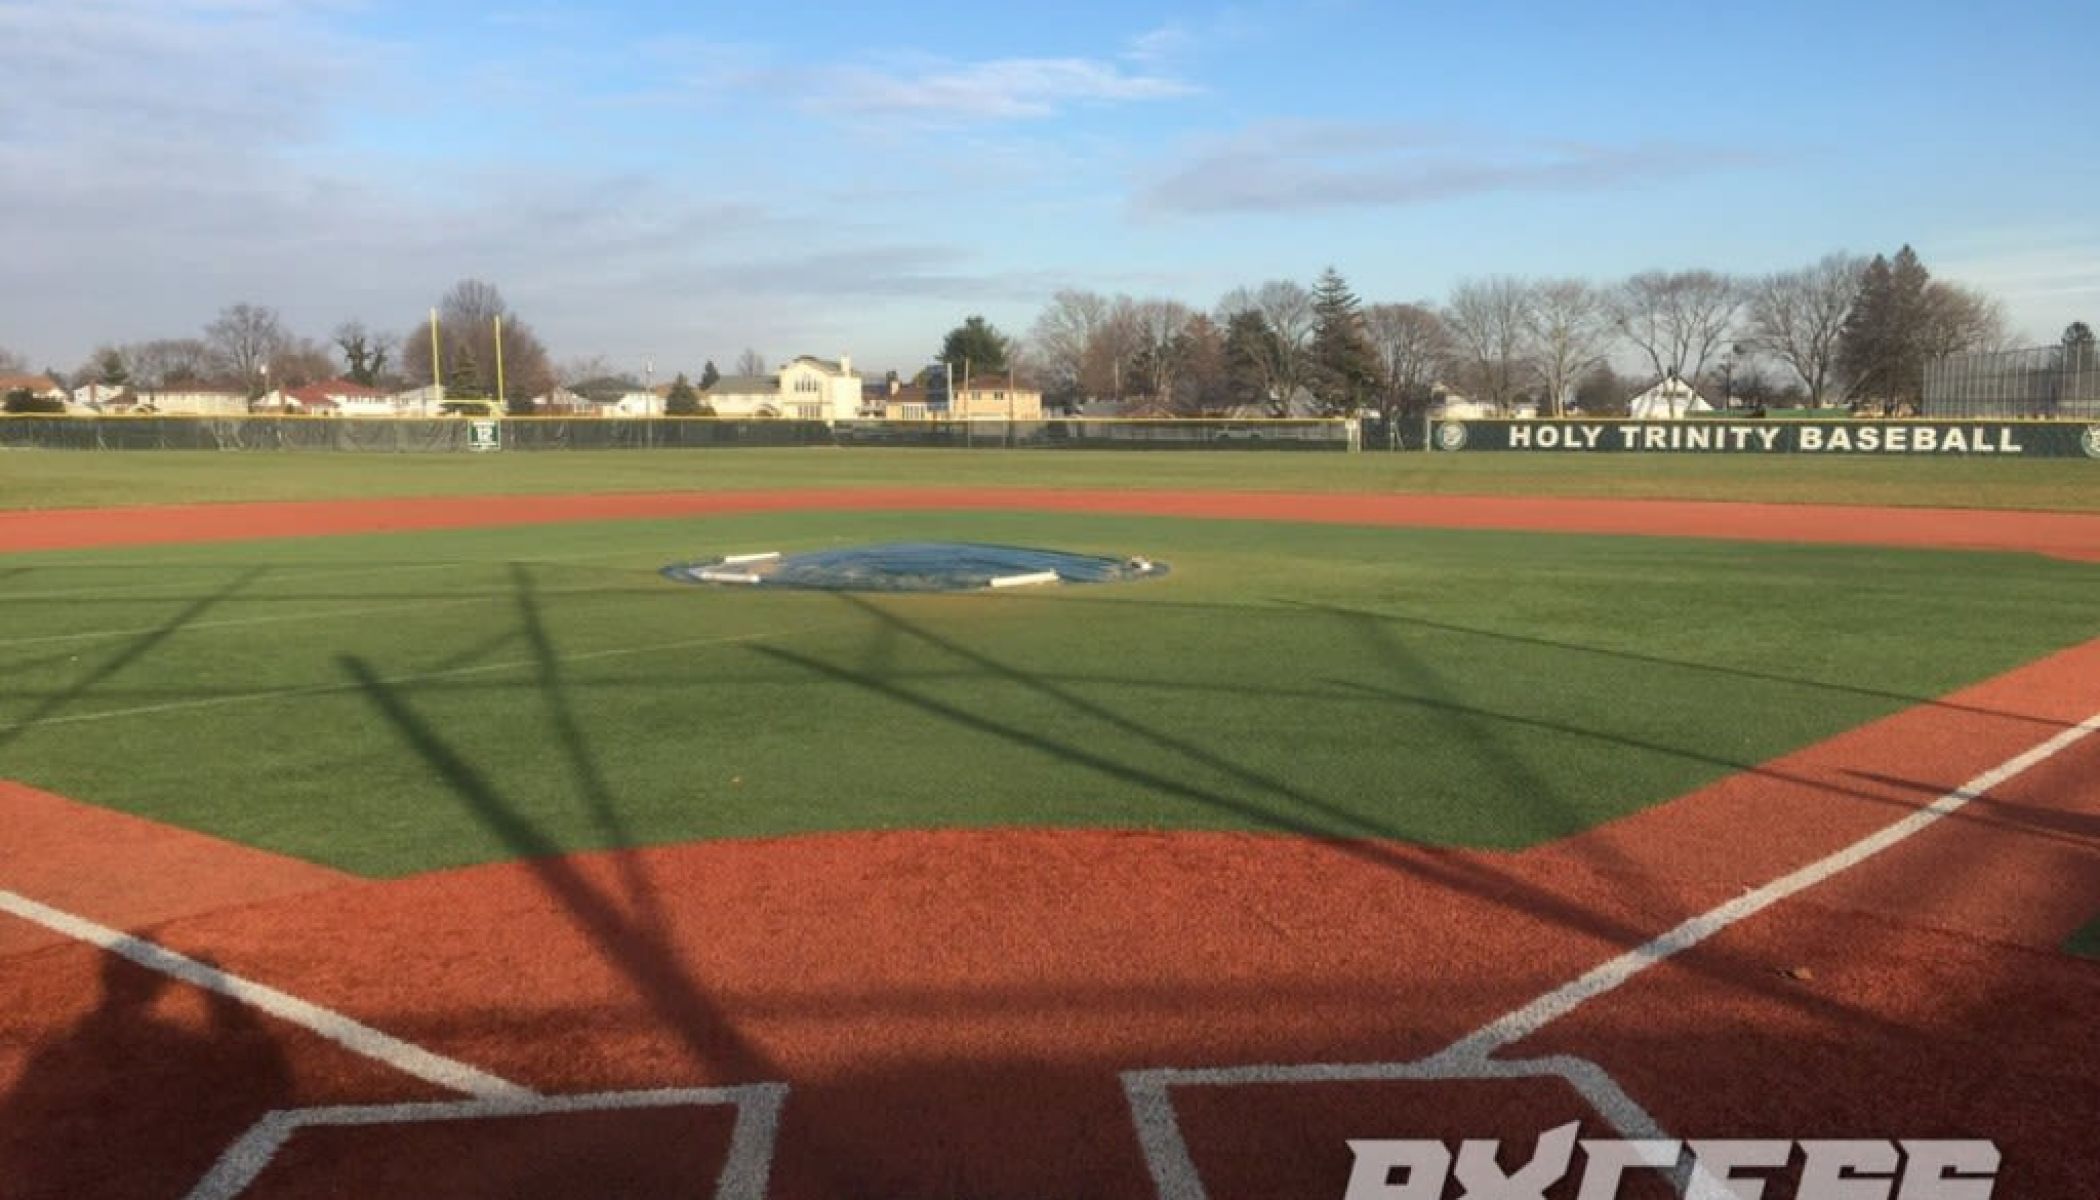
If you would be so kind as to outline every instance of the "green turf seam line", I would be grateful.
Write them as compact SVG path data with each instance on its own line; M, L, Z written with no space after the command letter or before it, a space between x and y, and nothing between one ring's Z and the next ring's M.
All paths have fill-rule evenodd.
M50 726L69 725L270 700L356 692L366 686L357 680L199 698L46 718L0 730L8 735ZM731 636L692 639L555 656L550 661L571 663L674 652L682 650L750 643L847 625L850 621L831 621ZM385 684L410 684L513 670L543 668L550 659L532 658L382 678Z

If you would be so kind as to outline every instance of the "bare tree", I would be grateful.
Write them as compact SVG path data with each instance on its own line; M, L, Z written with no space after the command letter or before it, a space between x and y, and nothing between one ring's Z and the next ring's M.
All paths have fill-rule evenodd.
M385 375L389 353L389 339L385 335L372 333L361 321L351 320L338 327L333 336L334 343L344 357L347 378L366 386L376 386L380 378Z
M1645 354L1658 378L1676 377L1695 383L1703 376L1710 361L1732 343L1738 315L1745 301L1745 288L1735 279L1705 269L1671 273L1654 271L1637 274L1615 288L1610 297L1612 317L1618 331Z
M238 303L224 309L205 331L205 341L211 353L211 366L222 382L250 389L255 394L265 389L264 367L291 342L275 309L247 303Z
M570 387L587 382L615 377L617 373L606 356L597 353L569 359L554 370L558 385Z
M1263 364L1263 373L1268 377L1269 393L1276 403L1288 405L1309 374L1309 350L1317 322L1313 293L1298 283L1275 279L1250 290L1242 286L1227 293L1218 304L1216 320L1229 329L1233 315L1253 310L1262 316L1274 338L1269 350L1271 360Z
M129 366L134 386L152 389L169 389L195 385L205 380L212 354L202 339L187 339L158 339L123 348L124 356Z
M335 375L335 365L328 345L311 339L289 338L269 359L267 378L270 386L280 388L296 388L327 380Z
M1550 416L1564 416L1565 404L1587 372L1607 358L1612 338L1612 320L1603 295L1585 281L1572 278L1537 282L1527 289L1526 324L1531 343L1531 366L1545 388Z
M1207 316L1197 313L1188 322L1176 341L1176 356L1181 375L1175 389L1174 414L1180 416L1219 416L1232 405L1227 375L1225 333Z
M1809 405L1820 408L1835 386L1841 340L1845 325L1858 299L1866 261L1854 255L1833 252L1809 267L1770 275L1753 284L1747 308L1748 343L1756 351L1784 364L1806 388Z
M448 393L464 397L491 397L527 405L530 397L551 389L555 377L549 353L528 324L509 310L496 287L483 281L470 279L458 282L444 295L438 307L439 371ZM433 374L431 335L419 322L402 343L402 367L413 378L428 380ZM500 354L497 338L497 321L501 321Z
M0 347L0 371L20 373L27 370L26 361L19 354L4 347Z
M1442 318L1428 304L1375 304L1364 311L1365 330L1382 363L1389 394L1389 411L1411 411L1426 407L1439 376L1444 373L1456 350L1451 333Z
M1476 399L1484 400L1499 411L1505 411L1517 393L1518 382L1525 368L1529 310L1529 291L1522 281L1508 275L1462 281L1455 287L1443 318L1457 344L1464 373L1463 383Z
M1089 360L1108 318L1110 302L1098 293L1068 289L1057 292L1033 325L1032 336L1042 374L1041 382L1046 394L1069 404L1087 397L1086 377Z
M1161 405L1172 409L1175 403L1175 387L1181 371L1181 340L1194 314L1185 304L1169 299L1146 299L1135 303L1132 310L1138 337L1137 363L1142 374L1144 391Z
M767 367L766 360L754 349L746 347L735 362L734 373L739 376L752 377L766 374Z
M2008 349L2013 341L2003 303L1981 292L1944 280L1933 280L1925 289L1923 322L1920 332L1922 348L1928 358L1975 351Z
M1145 343L1143 324L1136 300L1119 294L1111 300L1090 344L1082 375L1082 390L1086 396L1122 399L1140 383L1136 361Z

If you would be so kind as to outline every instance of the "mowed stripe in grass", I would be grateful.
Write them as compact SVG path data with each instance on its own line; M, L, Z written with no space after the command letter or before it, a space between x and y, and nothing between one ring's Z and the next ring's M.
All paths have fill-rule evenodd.
M1490 454L1079 451L1035 451L817 447L685 450L556 451L486 455L140 451L101 454L63 451L9 452L0 481L0 509L411 496L433 497L502 494L932 485L952 486L1461 493L2083 511L2100 511L2100 465L2089 461L1975 457L1844 457L1820 455Z
M560 850L818 830L1014 824L1250 829L1513 848L1566 835L2100 633L2099 568L2018 556L1062 515L801 513L9 557L0 571L0 775L359 872L385 875ZM662 581L656 569L682 557L901 539L956 538L1157 556L1175 567L1163 581L1005 595L863 596L693 588Z

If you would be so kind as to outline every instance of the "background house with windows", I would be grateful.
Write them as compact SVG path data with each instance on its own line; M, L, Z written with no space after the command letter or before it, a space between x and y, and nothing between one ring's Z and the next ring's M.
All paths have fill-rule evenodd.
M69 398L67 392L48 376L33 374L0 374L0 398L15 393L26 393L38 400L53 400L64 402Z
M138 402L134 411L168 415L231 416L244 416L250 413L250 395L243 389L195 387L161 389L143 389L135 392Z
M850 355L830 361L805 355L796 358L771 375L722 377L702 393L702 400L720 417L781 417L804 420L845 421L858 417L863 401L862 378L853 371Z
M1043 397L1040 389L1009 374L996 376L977 376L957 383L949 400L948 415L951 419L970 420L1038 420L1042 418Z

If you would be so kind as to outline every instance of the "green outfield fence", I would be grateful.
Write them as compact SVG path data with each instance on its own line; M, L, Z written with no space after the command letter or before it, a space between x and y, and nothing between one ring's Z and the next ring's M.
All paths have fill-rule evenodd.
M1739 454L1906 457L2085 458L2100 460L2100 421L1865 419L1836 418L1808 420L1733 417L1718 414L1678 420L1582 419L1531 420L1497 419L1434 421L1427 427L1429 449L1442 453L1499 453Z
M1352 451L1361 448L1363 433L1357 422L1341 419L1204 420L1188 419L1090 419L824 422L783 419L538 417L476 418L365 418L250 415L245 417L60 415L0 416L0 449L436 452L819 446L886 446L955 448Z

